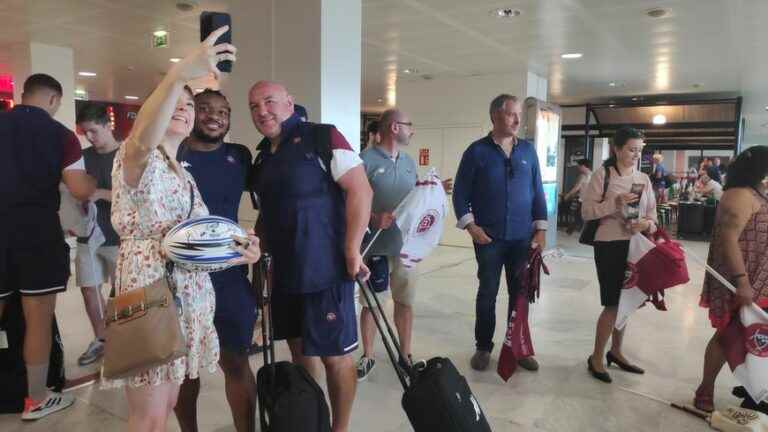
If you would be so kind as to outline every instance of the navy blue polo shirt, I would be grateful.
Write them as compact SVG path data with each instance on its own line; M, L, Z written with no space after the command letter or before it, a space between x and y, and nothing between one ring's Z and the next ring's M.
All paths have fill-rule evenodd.
M347 279L344 246L346 228L345 201L342 191L336 182L348 169L361 162L342 135L334 128L330 129L330 144L333 157L330 167L324 167L315 149L316 124L301 121L299 115L295 114L282 123L281 141L275 153L271 153L271 143L266 139L259 144L259 152L254 163L253 180L253 189L258 196L261 208L260 219L266 244L273 256L275 293L299 294L323 291L339 284Z
M224 143L216 149L211 151L196 151L183 144L179 148L177 159L187 171L191 173L210 214L225 217L238 223L238 212L242 194L246 191L251 165L251 151L245 146L240 144ZM226 287L232 288L233 284L247 285L247 281L244 277L247 273L247 266L242 265L222 271L210 273L211 280L217 291Z
M224 143L216 149L211 151L196 151L183 144L179 148L177 159L185 169L191 173L194 178L203 200L208 208L210 214L225 217L237 222L240 202L242 195L246 190L252 159L251 151L245 145L230 143Z
M538 159L534 144L519 138L508 159L499 145L495 143L490 134L471 144L464 153L456 176L453 193L453 203L456 216L461 226L471 212L475 223L484 229L491 238L505 240L529 240L534 230L534 221L544 230L547 217L546 199L543 190Z
M11 110L0 114L0 204L0 217L6 223L0 224L10 229L8 233L19 237L28 244L36 242L45 242L63 239L58 213L60 202L59 186L63 170L76 164L82 164L82 155L79 140L72 131L54 119L43 109L26 105L18 105Z

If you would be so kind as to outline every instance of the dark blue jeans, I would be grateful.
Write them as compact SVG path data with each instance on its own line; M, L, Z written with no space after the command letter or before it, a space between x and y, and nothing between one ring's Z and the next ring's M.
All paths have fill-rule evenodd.
M499 240L495 240L487 245L474 244L478 268L479 289L476 299L476 312L475 335L477 350L491 352L494 346L493 339L496 322L496 301L499 289L502 266L505 272L509 296L507 319L514 307L516 298L520 285L517 276L518 271L526 262L530 245L530 240L509 241Z

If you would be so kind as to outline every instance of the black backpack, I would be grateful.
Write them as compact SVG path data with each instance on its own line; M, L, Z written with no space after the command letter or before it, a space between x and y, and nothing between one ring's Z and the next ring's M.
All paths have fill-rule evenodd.
M268 254L264 254L259 262L254 267L252 282L262 314L262 329L264 337L264 365L257 371L257 396L259 411L261 432L330 432L330 415L324 392L303 366L286 361L275 362L273 332L270 307L271 286L270 282L271 268L271 260Z
M23 412L24 400L27 395L27 381L25 364L23 358L23 345L25 325L20 296L15 294L4 299L6 302L2 319L0 323L0 329L7 331L8 348L0 349L0 382L2 386L0 393L0 414ZM53 324L52 344L47 385L54 391L61 392L65 383L63 346L55 318Z

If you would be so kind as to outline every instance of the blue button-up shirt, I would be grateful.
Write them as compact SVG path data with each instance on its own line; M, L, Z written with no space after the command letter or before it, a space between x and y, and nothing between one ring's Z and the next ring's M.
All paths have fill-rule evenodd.
M499 145L495 143L490 134L471 144L464 153L456 177L453 195L453 204L459 228L465 228L471 221L483 228L491 238L506 240L529 240L534 229L547 229L547 214L546 201L542 185L539 163L534 144L519 138L508 159Z

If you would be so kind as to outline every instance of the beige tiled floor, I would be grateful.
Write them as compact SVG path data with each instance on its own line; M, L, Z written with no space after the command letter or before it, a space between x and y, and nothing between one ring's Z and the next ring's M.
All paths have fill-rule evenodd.
M663 314L648 307L636 313L629 326L626 339L626 353L648 371L644 376L631 375L612 369L613 385L599 383L587 375L585 362L593 343L595 320L600 310L598 289L590 249L577 245L574 237L561 236L561 244L568 256L550 262L552 276L543 278L542 298L532 309L531 324L535 348L542 368L538 373L518 372L506 384L493 372L478 373L469 368L468 361L473 351L473 331L476 264L471 249L441 247L424 264L415 308L414 355L423 358L438 355L449 356L467 377L495 431L688 431L709 430L704 422L655 402L621 391L619 387L624 386L680 402L689 403L700 373L704 348L711 333L705 311L697 306L703 272L697 265L690 263L692 280L688 285L667 291L669 311ZM78 400L73 408L31 424L22 424L16 415L0 415L0 431L95 431L124 430L126 410L122 392L98 390L98 386L87 386L73 391ZM384 348L378 344L378 364L370 379L359 386L352 422L352 431L389 432L411 430L400 406L401 391L393 371L386 361ZM79 290L74 288L61 296L58 308L68 364L67 376L73 378L94 371L75 367L76 359L93 335L85 318ZM204 376L200 405L200 431L233 431L220 374ZM716 402L719 406L736 403L728 393L735 381L726 369L718 382ZM497 340L501 339L507 298L501 294L497 306L498 317ZM706 257L706 243L685 243L689 248ZM258 356L251 358L254 371L261 365ZM278 356L286 359L287 351L283 345ZM495 351L491 370L497 365ZM178 430L174 420L169 430Z

